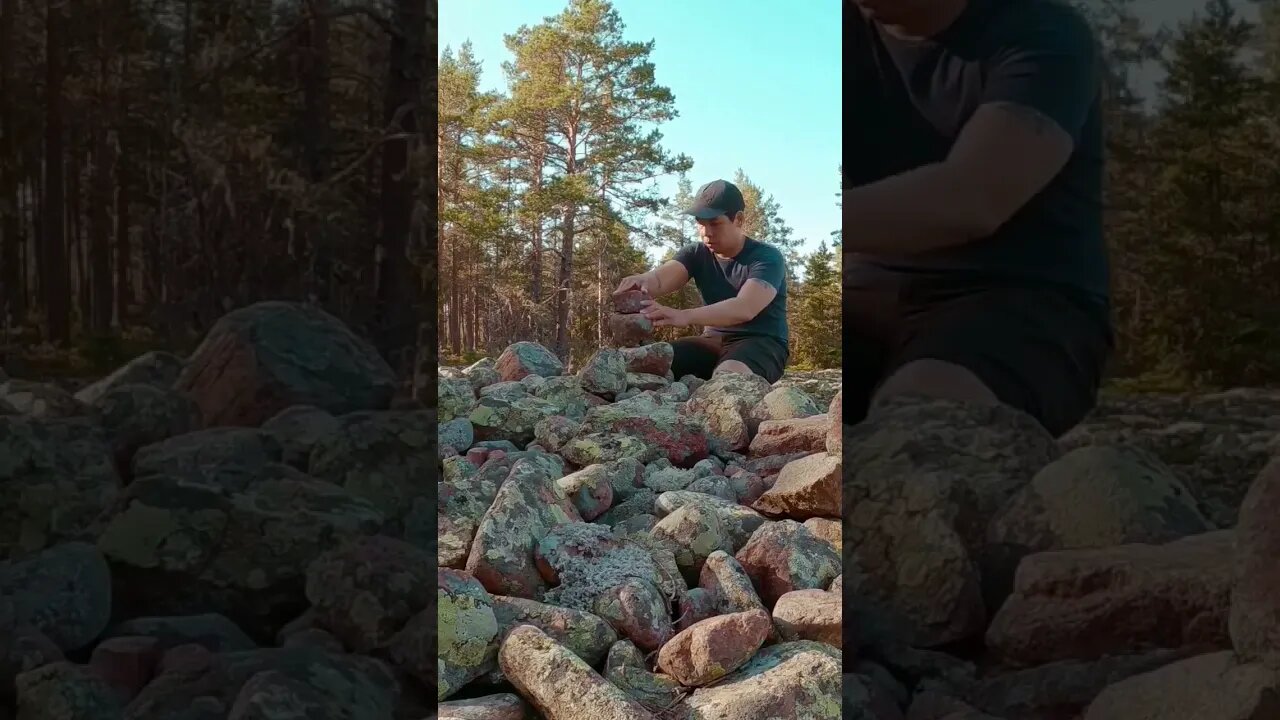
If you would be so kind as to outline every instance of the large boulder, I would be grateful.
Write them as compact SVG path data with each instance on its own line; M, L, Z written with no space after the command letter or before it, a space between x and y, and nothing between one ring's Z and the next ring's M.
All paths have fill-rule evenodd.
M258 426L288 406L303 404L318 407L335 414L388 408L398 383L392 369L369 343L356 335L338 319L311 305L271 301L258 303L229 312L217 322L191 356L174 387L190 394L202 410L206 426Z

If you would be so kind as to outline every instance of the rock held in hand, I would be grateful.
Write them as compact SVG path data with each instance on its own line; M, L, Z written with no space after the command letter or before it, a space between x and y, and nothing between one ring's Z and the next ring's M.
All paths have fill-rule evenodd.
M648 293L641 289L632 289L613 294L612 297L614 308L617 313L626 314L638 313L643 307L644 302L652 299Z
M616 345L620 347L637 347L648 343L652 338L654 328L652 322L641 314L614 314L610 315L609 322L611 335Z

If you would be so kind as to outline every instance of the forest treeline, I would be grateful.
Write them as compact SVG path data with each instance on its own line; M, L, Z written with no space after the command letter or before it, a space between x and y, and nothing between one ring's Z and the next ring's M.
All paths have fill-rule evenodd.
M0 358L33 348L73 349L111 363L131 342L186 349L226 310L266 298L316 302L374 340L387 358L404 367L422 323L434 321L435 157L427 145L435 133L435 1L420 0L0 0Z
M504 36L513 59L499 68L481 66L468 43L443 50L439 63L440 268L439 337L441 354L456 362L494 354L516 339L540 341L566 359L582 360L608 341L609 296L623 276L648 269L698 237L695 224L678 212L690 202L694 176L699 184L716 178L699 176L692 159L662 145L662 125L676 115L680 101L656 80L650 54L654 43L627 39L622 15L605 0L569 0L563 12ZM840 367L838 232L822 241L815 251L805 253L776 200L741 168L732 180L742 189L748 207L746 229L753 238L779 246L788 259L793 366ZM662 177L679 177L677 193L662 197L652 180ZM839 159L833 155L830 174L833 208L839 199ZM698 301L691 284L668 304L685 308ZM490 92L487 73L501 73L502 91ZM667 339L699 330L666 328L658 335Z
M1192 18L1173 27L1145 28L1135 19L1131 0L1080 0L1095 22L1107 61L1106 99L1107 150L1106 229L1112 253L1117 350L1110 375L1129 387L1163 390L1269 385L1280 382L1280 43L1280 1L1261 0L1256 21L1226 0L1208 0ZM1158 65L1163 79L1154 89L1138 87L1135 79L1143 63Z

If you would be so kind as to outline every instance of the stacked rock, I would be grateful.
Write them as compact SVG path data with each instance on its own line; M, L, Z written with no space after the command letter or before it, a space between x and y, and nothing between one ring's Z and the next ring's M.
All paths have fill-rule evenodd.
M617 347L638 347L652 341L654 329L652 322L640 313L644 301L652 299L645 290L635 289L613 294L612 298L615 310L609 317L610 332Z

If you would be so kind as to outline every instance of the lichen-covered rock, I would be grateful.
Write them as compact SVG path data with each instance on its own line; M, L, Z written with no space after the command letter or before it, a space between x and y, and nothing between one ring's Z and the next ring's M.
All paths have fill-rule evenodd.
M437 405L440 422L448 422L458 417L466 418L475 407L477 400L476 391L469 379L462 378L439 378L437 392Z
M195 615L138 617L119 623L108 630L100 640L105 640L117 637L146 637L156 641L158 648L164 651L187 644L197 644L214 653L257 649L257 644L239 627L227 617L216 613L205 613Z
M60 542L79 540L93 541L105 522L104 514L117 497L120 483L104 433L96 424L81 420L43 420L21 416L0 416L0 498L0 560L21 558Z
M659 520L650 532L653 537L666 541L673 550L679 568L686 579L692 584L696 583L707 557L715 551L727 552L732 550L732 538L725 528L721 513L705 505L687 504Z
M135 478L165 476L237 490L245 490L261 477L268 466L281 462L283 450L273 437L254 428L221 427L183 434L141 447L134 456L132 471Z
M474 429L469 420L465 418L454 418L456 419L438 425L437 438L437 445L440 453L445 453L447 448L459 453L464 453L470 448L474 441Z
M987 523L1040 469L1059 456L1055 441L1032 417L1007 407L899 397L874 408L868 420L848 428L843 441L843 497L845 525L845 565L858 568L858 575L845 579L864 614L877 617L876 626L892 626L892 634L924 647L980 634L987 620L976 562L985 547Z
M53 384L16 379L0 380L0 399L21 414L40 419L62 419L87 416L93 414L90 406L80 401L64 390Z
M190 614L194 612L220 612L256 637L268 638L305 603L304 574L308 565L325 551L346 540L382 532L386 522L373 506L330 484L316 480L283 479L262 481L246 492L155 476L134 481L123 493L97 545L111 565L116 609L124 616Z
M1258 475L1246 496L1239 513L1239 523L1235 529L1233 585L1229 615L1229 629L1233 646L1239 656L1246 661L1256 661L1271 669L1280 671L1280 561L1280 475L1280 458L1269 463Z
M991 542L1020 545L1030 551L1119 545L1131 543L1162 543L1215 529L1199 511L1186 488L1159 459L1136 449L1111 446L1086 446L1070 451L1041 470L992 520L989 535Z
M172 388L180 374L184 364L180 358L171 353L160 351L148 351L131 360L105 377L87 385L75 393L75 399L87 405L95 405L100 398L119 386L140 384L166 390Z
M527 395L506 399L490 395L480 398L467 417L473 426L476 438L480 440L505 440L522 447L533 441L537 424L544 419L564 414L563 408L550 401Z
M828 407L827 416L830 424L826 437L826 450L830 455L841 456L842 452L843 419L842 410L842 391L838 391Z
M534 550L542 538L559 525L580 521L581 517L560 488L543 468L534 462L522 460L515 463L478 527L465 568L491 593L539 600L548 586L535 565Z
M310 601L317 626L331 632L355 652L367 652L385 646L413 616L428 607L433 596L430 582L431 558L418 548L390 537L377 535L352 539L319 555L306 567L305 586L306 598ZM455 571L440 569L437 578L438 586L460 574ZM469 584L449 588L457 593L463 593Z
M580 467L629 459L645 464L665 455L663 450L639 437L624 434L604 433L581 433L566 442L560 449L561 455L569 462Z
M824 452L814 454L787 464L779 474L774 484L755 501L753 507L761 512L798 520L805 520L816 517L840 517L840 506L841 458Z
M242 425L255 427L289 406L302 404L315 406L337 415L366 410L386 410L398 385L394 373L370 343L351 332L340 320L311 305L271 301L258 303L229 312L214 325L198 348L193 352L175 384L176 389L189 393L201 408L206 426Z
M841 716L841 670L838 652L826 645L807 641L797 641L770 646L762 650L743 666L710 687L697 689L679 705L680 717L689 717L701 720L758 720L762 718L792 718L808 720L838 720Z
M757 652L771 631L769 614L757 609L738 613L718 616L699 622L677 634L662 647L657 659L658 667L684 685L694 687L710 684L740 667Z
M1192 536L1161 545L1135 544L1111 547L1044 552L1027 556L1018 567L1013 593L995 616L986 632L986 645L993 653L1014 663L1032 664L1070 658L1091 659L1106 655L1129 654L1151 648L1173 648L1191 645L1214 648L1230 647L1227 626L1232 580L1232 531L1216 531Z
M766 420L761 422L748 448L748 454L756 458L800 453L810 454L825 451L830 424L827 415L816 415L792 419Z
M769 383L760 376L726 372L713 375L712 379L694 391L685 406L685 412L704 421L710 434L722 441L727 449L734 451L745 450L749 446L754 428L749 420L752 410L771 390Z
M564 365L556 355L540 344L527 341L520 341L508 346L498 358L495 367L501 381L518 381L530 375L544 377L558 376L564 374Z
M608 469L604 464L594 464L556 480L562 491L578 511L582 519L589 522L594 520L608 510L613 501L613 490Z
M689 504L696 504L719 515L723 526L730 539L734 552L744 546L756 530L767 522L764 517L752 509L718 497L684 490L663 492L649 505L660 516L664 517Z
M385 662L356 654L340 654L309 647L286 647L222 653L166 668L141 691L128 707L127 720L167 720L171 718L213 719L227 717L236 706L252 712L254 698L274 697L288 704L279 705L280 712L310 711L300 717L333 718L328 713L340 708L347 712L346 718L390 718L401 698L401 686ZM280 714L257 716L264 720Z
M501 596L492 596L491 601L498 627L496 638L501 639L511 630L520 625L533 625L593 667L597 667L618 639L617 633L603 618L588 612L524 599ZM494 673L493 680L499 680L497 655L500 643L492 643L488 649L485 662L486 671Z
M533 626L521 625L512 630L503 641L499 656L502 671L514 686L549 720L581 720L586 717L595 720L653 720L654 716L635 700L599 675L583 660Z
M611 296L614 312L622 314L631 314L638 313L645 307L645 303L653 299L647 292L642 289L632 289L616 293Z
M841 571L840 558L828 544L814 536L801 524L789 519L765 524L753 534L747 544L737 551L735 558L753 582L767 608L772 608L780 597L795 590L825 588Z
M191 398L175 391L149 384L117 384L96 397L93 407L111 445L117 467L127 468L139 448L176 436L194 432L200 429L202 421L199 408Z
M706 427L700 421L679 412L672 406L656 402L645 395L639 395L625 401L596 407L588 411L582 423L579 438L595 433L609 435L626 435L640 439L649 446L657 448L674 464L681 467L690 467L708 456L709 451Z
M653 323L642 314L627 314L611 313L608 319L610 335L616 345L623 348L643 346L652 340L654 329Z
M81 542L71 542L57 545L22 560L0 564L0 632L7 632L7 627L30 626L52 641L63 652L81 649L95 639L106 627L112 615L112 580L110 571L101 553L92 545Z
M673 346L665 342L660 342L631 348L621 348L629 373L635 373L648 374L664 378L670 371L674 353Z
M773 609L772 618L779 635L784 641L807 640L822 642L837 648L842 647L842 598L837 594L819 589L807 589L786 593L779 598Z
M710 554L703 566L699 578L698 586L706 590L717 602L718 613L724 614L749 611L755 609L768 610L759 596L751 579L737 559L722 550Z
M1205 654L1122 680L1104 689L1083 714L1083 720L1263 720L1280 716L1280 674L1260 664L1241 663L1230 650Z
M527 720L526 705L519 696L511 693L502 693L483 697L441 702L437 705L437 720Z
M122 717L123 704L115 689L80 666L61 660L18 675L13 683L16 692L18 720L35 719L46 720L79 720L83 718L109 720Z
M477 392L486 387L503 381L496 368L496 361L491 358L484 358L463 369L463 376L467 378Z
M602 348L592 355L578 373L583 389L588 392L612 399L627 388L627 362L620 350L612 348Z
M366 501L379 511L390 524L388 532L406 539L410 538L411 515L416 511L429 510L432 492L428 483L436 462L436 422L432 410L360 412L338 417L339 427L315 441L309 460L310 475L344 488L351 494Z
M534 429L535 440L541 445L553 452L558 451L580 431L580 423L564 416L557 415L544 418L536 423Z
M303 471L309 470L310 455L315 444L322 438L340 429L341 423L330 413L314 406L296 405L285 409L265 422L261 427L261 431L272 438L282 451L282 461Z
M492 599L480 584L467 574L442 568L438 573L437 607L438 657L438 699L444 699L454 694L469 681L483 674L492 641L498 636L499 625L492 606Z
M777 386L765 394L758 403L751 408L748 414L748 419L753 428L765 421L783 420L815 416L822 412L814 401L808 394L793 386Z

